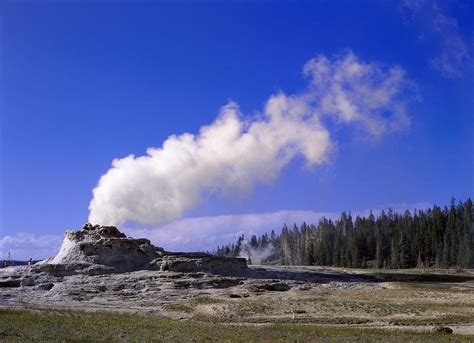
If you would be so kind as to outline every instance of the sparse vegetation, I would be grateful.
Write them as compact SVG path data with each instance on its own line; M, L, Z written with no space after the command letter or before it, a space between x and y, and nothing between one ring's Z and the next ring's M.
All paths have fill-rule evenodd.
M189 301L180 303L176 303L164 305L163 308L168 311L172 311L188 313L192 313L198 305L202 305L221 304L226 302L221 299L217 298L213 298L206 296L200 296L195 298L194 298Z
M221 299L217 298L213 298L208 296L198 296L200 297L193 298L191 301L191 303L196 305L203 304L215 304L224 303L225 301Z
M469 327L466 332L473 332L471 323L474 316L474 294L471 286L474 279L470 271L460 274L451 271L445 275L442 271L427 273L419 271L392 271L376 274L380 283L370 284L332 283L304 291L278 293L274 292L261 294L257 297L243 298L205 297L193 299L181 304L183 311L189 314L191 319L213 323L268 325L302 324L323 326L332 325L352 326L358 328L362 325L367 327L402 328L428 331L436 325L462 325ZM318 269L318 267L305 267L309 269ZM353 269L346 272L355 272Z
M472 340L474 336L462 335L445 335L433 332L418 332L403 330L394 331L388 336L386 330L361 328L338 327L298 324L241 325L203 322L195 320L181 320L165 318L152 315L135 314L111 312L87 312L74 310L40 309L0 309L0 340L9 342L36 341L95 341L99 340L112 341L151 341L151 340L172 342L183 341L233 341L237 342L260 341L317 341L321 340L341 342L354 341L382 341L386 342L417 341L445 341L468 342Z
M193 311L193 307L190 306L186 304L181 303L177 303L175 304L168 304L163 306L164 309L168 311L174 311L179 312L190 313Z

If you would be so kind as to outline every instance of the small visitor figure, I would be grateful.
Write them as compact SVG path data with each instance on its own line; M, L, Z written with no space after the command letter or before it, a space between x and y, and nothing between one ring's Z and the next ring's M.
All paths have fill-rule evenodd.
M31 257L30 257L28 262L28 266L32 266L33 265L33 261Z

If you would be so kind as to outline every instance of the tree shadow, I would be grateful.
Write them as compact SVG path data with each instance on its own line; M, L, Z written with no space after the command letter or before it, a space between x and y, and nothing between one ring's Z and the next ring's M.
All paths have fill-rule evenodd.
M313 271L295 268L289 268L269 267L263 266L261 267L250 267L246 274L246 277L257 279L271 279L300 281L312 283L345 282L408 282L445 283L461 283L470 281L474 281L474 275L459 275L442 273L430 272L409 271L405 272L386 272L372 271L352 273L345 271L339 271L332 269L318 269Z

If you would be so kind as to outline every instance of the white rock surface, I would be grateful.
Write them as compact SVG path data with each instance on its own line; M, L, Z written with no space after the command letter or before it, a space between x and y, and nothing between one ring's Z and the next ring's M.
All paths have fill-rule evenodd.
M109 268L103 268L109 272L126 272L144 269L149 267L150 262L163 255L163 249L155 247L146 239L136 239L128 237L113 226L104 226L85 224L81 230L75 231L67 231L59 252L54 258L44 261L37 266L43 270L49 269L54 270L57 274L62 269L69 271L76 270L90 270L92 266L95 271L104 266Z

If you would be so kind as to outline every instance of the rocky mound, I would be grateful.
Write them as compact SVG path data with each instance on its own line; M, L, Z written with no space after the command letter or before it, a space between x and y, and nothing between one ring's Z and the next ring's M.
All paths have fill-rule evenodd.
M168 252L153 261L150 265L150 270L170 271L188 273L204 272L207 273L225 275L244 275L248 269L246 261L244 258L236 258L218 257L213 255L202 253L170 253Z
M67 231L60 250L56 256L34 265L34 271L43 272L58 276L85 273L91 275L129 272L141 270L151 270L185 272L202 272L226 275L242 275L247 269L246 259L237 258L225 258L203 253L178 253L166 252L162 248L156 247L147 239L136 239L128 237L113 226L106 226L94 225L87 223L78 231Z
M157 248L152 245L149 240L128 238L114 226L104 226L85 224L81 231L67 231L59 253L53 259L48 262L52 264L85 263L100 264L117 267L120 269L134 269L142 266L154 259L157 255Z

